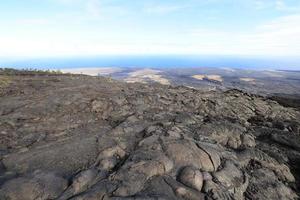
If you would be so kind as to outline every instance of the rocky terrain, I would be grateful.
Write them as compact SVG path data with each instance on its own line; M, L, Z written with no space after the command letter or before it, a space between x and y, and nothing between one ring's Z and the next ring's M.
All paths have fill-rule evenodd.
M218 91L199 90L186 87L156 84L126 83L102 77L97 77L40 73L18 73L8 74L1 72L0 81L0 200L31 200L54 199L90 200L107 199L120 200L185 199L189 200L220 199L262 199L300 199L300 111L294 107L286 107L268 98L249 94L238 90Z

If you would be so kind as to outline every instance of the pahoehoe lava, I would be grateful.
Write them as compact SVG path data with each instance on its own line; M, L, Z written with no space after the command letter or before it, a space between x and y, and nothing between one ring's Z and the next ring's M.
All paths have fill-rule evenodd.
M2 74L6 81L0 88L0 200L15 200L58 199L87 200L110 199L116 200L186 199L192 200L211 199L299 199L300 193L300 111L290 107L285 107L273 100L237 90L219 91L210 91L198 90L186 87L156 84L126 83L108 78L78 75L40 74Z

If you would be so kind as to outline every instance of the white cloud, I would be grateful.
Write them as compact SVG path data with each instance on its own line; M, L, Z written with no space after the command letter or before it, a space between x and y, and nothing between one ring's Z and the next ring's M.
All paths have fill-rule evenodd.
M84 13L89 15L89 16L97 18L101 16L103 6L102 3L103 0L53 0L65 6L72 7L77 7L81 8L81 11L86 12Z
M250 1L254 7L255 9L260 10L267 10L265 9L271 10L275 10L285 12L296 12L300 11L300 4L293 3L293 5L289 5L287 1L285 0L253 0L255 1Z
M67 1L79 3L79 7L81 7L81 18L84 19L101 19L109 17L121 16L127 14L128 14L128 12L127 8L120 6L112 1L106 0L64 0L62 1Z
M300 15L291 15L283 17L277 19L258 27L256 32L252 35L248 35L248 42L253 43L260 46L262 50L265 49L275 53L288 54L296 54L300 55L300 25L299 27L300 19Z
M167 5L159 4L157 5L149 5L145 6L145 7L144 11L151 14L166 14L174 12L179 11L188 7L189 6L183 5Z
M101 15L101 10L102 6L100 1L98 0L88 0L86 4L86 8L88 13L89 14L93 17L100 17Z
M300 15L288 15L290 16L281 17L269 22L256 27L256 28L249 32L224 31L212 30L196 30L192 31L191 36L193 36L195 41L193 45L197 44L198 49L202 50L205 46L207 53L214 53L218 52L222 54L233 54L256 55L293 55L300 56Z
M286 5L284 1L280 0L276 0L275 5L277 9L281 10L286 8Z
M66 4L72 4L81 2L83 0L53 0L59 3Z
M255 9L259 10L267 8L269 5L267 2L260 0L256 0L253 2L254 4Z
M287 5L287 3L283 0L276 0L275 3L275 7L277 10L284 11L300 11L300 4L295 5L291 6Z

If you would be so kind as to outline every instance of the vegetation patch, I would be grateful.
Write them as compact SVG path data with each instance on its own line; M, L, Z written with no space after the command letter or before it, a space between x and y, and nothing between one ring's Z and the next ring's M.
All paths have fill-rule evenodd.
M8 76L4 76L0 75L0 89L7 87L12 81L12 79Z

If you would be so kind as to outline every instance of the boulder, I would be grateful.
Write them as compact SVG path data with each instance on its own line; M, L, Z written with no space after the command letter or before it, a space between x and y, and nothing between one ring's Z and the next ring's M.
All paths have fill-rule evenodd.
M180 182L187 186L199 191L201 191L203 183L203 176L200 170L193 167L188 166L184 168L183 168L179 174L178 179Z

